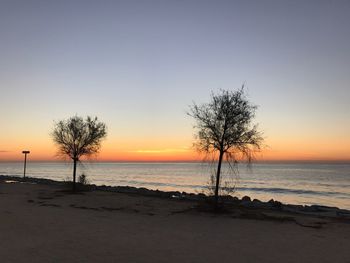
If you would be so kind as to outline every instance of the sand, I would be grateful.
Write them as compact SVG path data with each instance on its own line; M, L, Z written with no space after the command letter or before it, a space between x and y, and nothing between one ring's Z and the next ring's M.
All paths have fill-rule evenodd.
M350 222L297 216L300 222L307 222L311 224L299 224L295 221L285 220L248 219L233 213L216 214L197 210L197 202L100 191L85 192L73 194L69 192L62 186L22 183L6 183L0 180L0 227L1 243L0 248L1 262L350 262ZM320 223L318 228L313 227L315 223Z

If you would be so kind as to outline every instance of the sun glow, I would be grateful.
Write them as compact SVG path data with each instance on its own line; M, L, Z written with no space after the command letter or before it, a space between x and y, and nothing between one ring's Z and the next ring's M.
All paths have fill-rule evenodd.
M200 161L204 158L191 146L192 142L190 139L177 139L167 145L166 140L155 140L142 142L133 140L128 142L123 140L123 142L108 140L103 143L100 153L88 159L98 161ZM266 141L267 147L263 148L262 151L256 154L255 158L258 162L262 160L271 161L306 160L350 160L350 155L347 149L350 149L350 143L333 145L325 143L321 144L304 140L294 141L296 140L276 140ZM45 140L33 141L29 144L22 143L17 145L7 144L4 150L0 151L0 161L21 161L23 158L22 150L28 149L32 152L28 156L28 160L33 161L58 161L63 159L57 155L56 148L49 138Z
M89 158L94 161L150 161L154 162L159 161L199 161L203 160L203 155L200 155L193 147L193 130L189 130L187 136L147 136L139 137L120 135L117 139L113 135L113 131L111 131L106 140L102 142L102 145L100 153ZM326 135L311 138L306 134L303 136L293 137L289 135L273 135L265 140L266 147L263 147L261 152L257 153L255 157L256 161L277 161L300 160L335 160L350 161L350 141L346 136L334 138L331 140L327 140ZM28 156L28 161L59 161L63 158L57 155L57 149L49 135L48 129L39 130L32 134L28 133L25 137L22 133L9 133L1 138L0 161L22 161L23 157L22 150L30 150L31 152Z

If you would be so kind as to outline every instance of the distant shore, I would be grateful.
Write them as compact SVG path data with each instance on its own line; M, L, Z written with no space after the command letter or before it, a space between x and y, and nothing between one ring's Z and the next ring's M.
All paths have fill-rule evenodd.
M219 213L213 213L206 196L174 192L164 192L132 187L86 186L74 194L70 189L70 184L44 179L0 176L0 232L4 241L0 247L2 262L167 262L233 262L337 262L348 262L350 258L348 246L350 242L350 226L349 211L329 207L311 206L297 209L275 201L267 202L249 201L248 196L242 199L230 198L226 201L224 210Z

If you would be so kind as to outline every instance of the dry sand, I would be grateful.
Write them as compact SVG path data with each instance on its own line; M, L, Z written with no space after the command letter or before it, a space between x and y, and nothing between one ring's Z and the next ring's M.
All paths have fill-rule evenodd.
M7 183L0 181L0 238L0 262L350 262L350 223L302 216L296 216L301 224L287 220L263 220L242 218L239 213L216 214L197 211L195 202L98 191L73 194L65 191L60 186L24 183ZM304 227L317 225L322 228Z

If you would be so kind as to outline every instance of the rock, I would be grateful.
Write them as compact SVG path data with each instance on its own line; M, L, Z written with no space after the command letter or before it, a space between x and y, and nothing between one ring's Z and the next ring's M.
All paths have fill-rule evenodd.
M289 204L287 205L283 205L282 209L284 210L282 211L297 213L299 213L304 210L304 206L302 205L293 205Z
M319 205L312 205L311 204L310 209L315 211L318 212L325 212L336 211L340 209L336 207L331 207Z
M271 207L277 209L282 209L283 206L281 202L277 201L273 200L275 199L271 199L266 203Z
M239 198L235 196L233 198L232 196L232 201L235 202L239 201Z
M274 209L275 208L281 209L282 207L282 203L278 201L275 201L273 205Z
M229 195L224 195L226 196L222 196L221 199L225 202L232 202L233 201L233 197Z
M102 185L98 187L98 190L106 191L107 189L105 185Z
M149 194L149 189L142 187L140 188L139 188L137 192L143 195L145 195Z
M264 208L268 207L265 202L263 202L257 199L252 200L254 201L245 201L241 202L242 206L252 208Z
M249 196L245 196L241 199L240 204L241 206L246 207L252 207L252 205L251 198Z
M240 200L243 202L251 202L251 198L249 196L245 196Z

